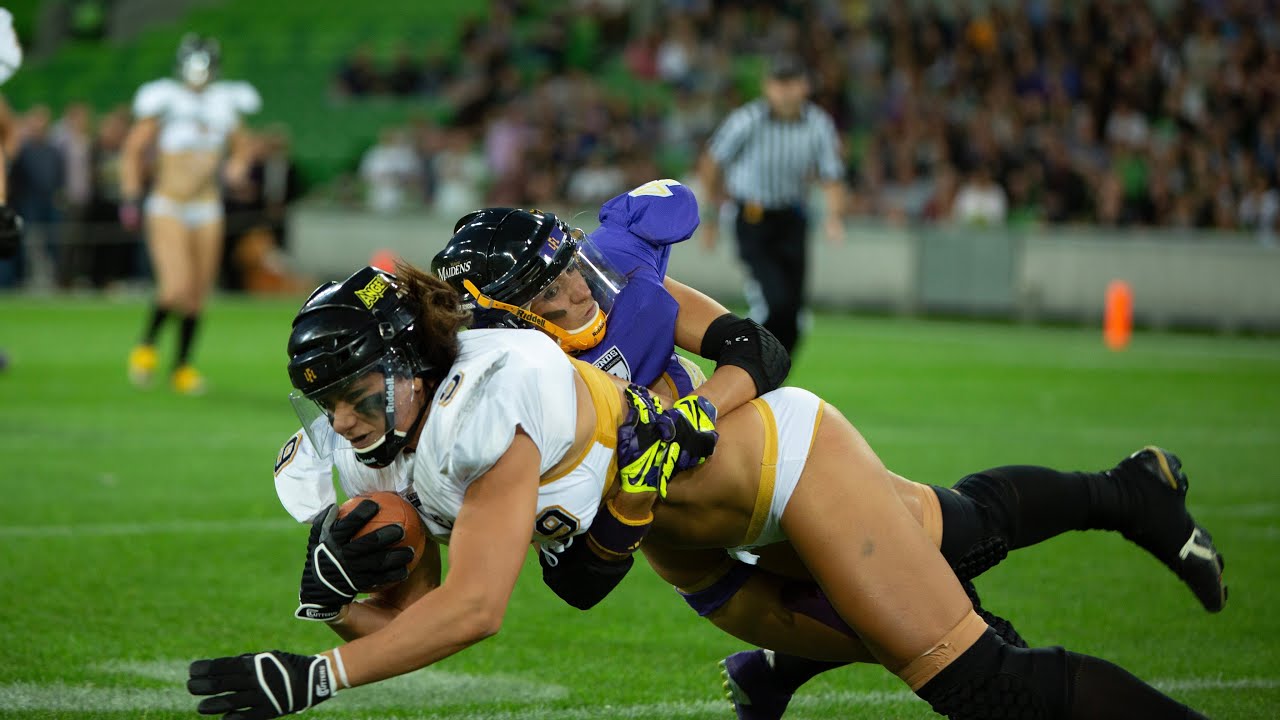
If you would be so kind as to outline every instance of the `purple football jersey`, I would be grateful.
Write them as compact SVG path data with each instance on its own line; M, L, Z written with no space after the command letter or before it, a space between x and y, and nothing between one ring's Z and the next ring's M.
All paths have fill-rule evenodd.
M699 225L698 201L688 188L673 180L655 180L607 201L599 213L600 226L591 236L592 240L627 281L608 316L605 335L600 344L576 357L614 375L643 386L651 386L666 373L682 396L693 391L693 381L675 357L674 331L678 305L662 285L672 245L688 239Z

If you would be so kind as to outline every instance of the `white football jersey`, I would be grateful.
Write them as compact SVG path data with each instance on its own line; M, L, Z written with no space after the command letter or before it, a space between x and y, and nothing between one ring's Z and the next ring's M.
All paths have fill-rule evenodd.
M4 83L20 67L23 57L22 50L15 33L12 22L12 16L8 10L0 7L0 84Z
M347 497L383 490L397 492L407 498L411 496L411 456L401 452L387 468L371 468L360 463L349 445L341 446L329 456L319 456L306 432L300 430L285 443L276 459L274 477L278 496L285 509L299 522L308 522L337 499L333 483L333 467L338 467L339 481ZM317 427L314 431L337 435L326 422L323 428Z
M532 439L540 454L540 490L532 540L558 553L570 538L589 529L616 468L614 462L619 401L617 390L603 373L580 362L598 414L595 440L577 463L553 477L547 474L572 448L576 426L575 365L546 334L535 330L468 330L459 335L460 353L434 396L415 453L401 453L392 465L377 470L359 464L349 446L336 451L331 458L318 458L305 432L299 431L285 445L276 461L275 482L282 504L298 521L306 521L335 500L330 468L337 464L341 486L348 496L379 490L393 490L413 501L433 538L446 545L469 485L490 469L512 444L518 426Z
M139 118L158 118L161 125L158 146L162 152L196 151L221 151L228 137L239 125L241 115L256 113L260 109L261 99L255 88L246 82L234 81L214 81L198 92L175 79L163 78L145 84L137 92L133 104L134 115Z

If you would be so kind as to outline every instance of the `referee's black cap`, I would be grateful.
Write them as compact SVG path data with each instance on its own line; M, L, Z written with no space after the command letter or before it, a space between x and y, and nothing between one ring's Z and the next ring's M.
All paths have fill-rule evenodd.
M799 56L792 53L780 53L773 56L769 61L767 74L769 78L780 80L788 80L806 77L807 70L803 61Z

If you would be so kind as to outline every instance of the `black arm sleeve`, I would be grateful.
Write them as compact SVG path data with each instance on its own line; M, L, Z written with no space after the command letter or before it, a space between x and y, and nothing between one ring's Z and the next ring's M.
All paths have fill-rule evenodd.
M791 361L787 351L773 334L753 320L727 313L713 320L704 335L699 354L703 357L717 362L717 368L724 365L733 365L741 368L749 374L756 385L757 395L763 394L779 387L789 373Z
M543 574L543 581L556 595L575 608L582 610L588 610L603 600L626 575L634 563L634 557L628 554L623 560L613 561L605 560L589 549L586 536L581 536L564 551L554 556L554 561L548 558L545 552L538 552Z

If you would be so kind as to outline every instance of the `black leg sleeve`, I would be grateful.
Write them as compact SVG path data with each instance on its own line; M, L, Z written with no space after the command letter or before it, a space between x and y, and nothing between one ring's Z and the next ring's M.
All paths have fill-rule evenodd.
M1203 720L1204 716L1170 698L1114 664L1092 657L1069 652L1060 647L1040 648L1017 648L1006 643L992 630L987 630L980 639L916 692L938 713L954 720L977 720L997 717L1012 720L1128 720L1139 718L1154 720Z
M954 494L937 488L943 512L943 554L950 559L958 559L984 546L1001 543L1006 551L1034 545L1068 531L1095 529L1122 529L1128 506L1122 487L1104 473L1064 472L1037 466L1003 466L967 476L953 486Z
M1067 653L1073 688L1070 718L1120 719L1141 717L1198 720L1207 720L1207 717L1165 695L1125 670L1105 660L1075 653Z

